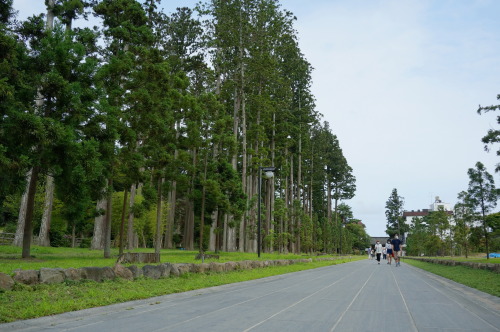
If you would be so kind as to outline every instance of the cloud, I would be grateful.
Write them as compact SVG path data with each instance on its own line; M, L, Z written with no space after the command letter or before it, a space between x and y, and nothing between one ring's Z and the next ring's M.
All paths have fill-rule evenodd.
M467 169L480 160L484 161L492 174L497 159L493 153L486 154L480 141L490 127L496 127L493 116L479 116L475 113L478 104L494 104L498 93L500 68L498 53L500 47L496 33L500 25L492 16L492 6L498 9L499 5L489 1L444 2L426 1L318 1L309 9L291 1L297 8L292 10L298 17L297 28L300 34L300 45L306 57L315 69L313 76L313 92L317 99L317 109L330 123L357 178L357 196L347 203L352 205L354 214L365 222L371 235L382 235L385 229L385 203L394 187L405 198L407 210L427 208L436 195L454 205L458 191L468 189Z

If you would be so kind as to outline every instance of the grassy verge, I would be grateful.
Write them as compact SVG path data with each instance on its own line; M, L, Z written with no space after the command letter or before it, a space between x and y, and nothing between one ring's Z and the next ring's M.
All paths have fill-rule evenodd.
M81 248L58 248L33 246L31 249L31 259L21 259L22 248L11 246L0 246L0 272L10 274L17 269L27 270L32 269L36 270L42 268L72 268L87 267L91 266L96 267L113 266L117 260L118 254L118 249L111 249L111 258L107 259L103 258L103 252L98 250L92 250ZM201 263L201 260L195 260L196 251L176 250L161 250L160 257L162 263ZM204 262L209 262L213 261L220 262L251 260L258 260L257 254L253 253L225 252L221 252L219 260L207 260ZM273 254L262 253L260 259L261 260L293 259L314 257L316 256L308 256L289 254ZM137 249L133 252L155 252L150 248L148 249ZM140 267L146 264L134 264ZM212 252L207 252L207 254L215 254Z
M451 260L467 262L483 263L500 264L500 258L491 258L487 259L484 255L477 255L473 256L468 256L470 257L466 258L463 256L441 256L431 257L425 256L424 258L436 259L445 260Z
M337 264L364 258L358 256L351 259L340 259L333 261L319 261L311 263L300 263L287 266L278 266L259 269L221 273L195 274L187 274L177 278L173 277L155 280L141 278L134 281L129 281L121 279L99 283L88 281L76 283L69 282L62 284L28 286L17 284L14 291L0 293L0 323L39 317L72 311L158 296L238 282L315 268Z
M419 261L410 259L405 259L405 263L406 263L454 281L490 294L496 296L500 296L500 274L485 270L474 269L463 266L447 266Z

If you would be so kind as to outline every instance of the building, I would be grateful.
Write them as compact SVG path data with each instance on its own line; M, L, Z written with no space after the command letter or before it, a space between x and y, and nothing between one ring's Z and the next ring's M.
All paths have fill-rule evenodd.
M404 211L403 216L405 223L409 225L413 225L414 218L422 218L429 215L431 211L432 212L438 211L442 209L447 212L451 215L453 212L452 205L448 203L444 203L438 195L428 209L424 209L415 211L414 210L410 211Z
M420 219L428 215L432 212L438 211L442 209L447 212L448 215L451 216L450 223L454 224L453 215L453 209L451 204L445 203L441 200L439 196L437 196L434 202L430 205L429 209L425 209L414 211L415 210L409 211L404 211L403 214L404 221L407 225L414 226L414 219L416 218ZM408 233L405 233L403 238L407 239ZM447 235L449 234L449 231L446 231Z

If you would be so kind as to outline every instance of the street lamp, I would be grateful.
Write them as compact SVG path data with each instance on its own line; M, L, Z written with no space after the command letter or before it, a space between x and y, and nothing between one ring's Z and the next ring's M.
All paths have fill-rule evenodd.
M258 221L257 238L258 242L257 244L258 256L260 259L261 245L261 194L262 178L262 174L264 171L266 179L267 178L272 178L274 175L274 171L277 169L274 167L259 167L258 182Z
M341 221L340 230L339 235L340 233L340 247L339 256L343 255L342 254L342 229L345 225L345 217L343 216L341 216Z

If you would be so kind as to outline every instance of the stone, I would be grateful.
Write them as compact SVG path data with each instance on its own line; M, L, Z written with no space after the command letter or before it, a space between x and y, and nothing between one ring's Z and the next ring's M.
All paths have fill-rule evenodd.
M225 265L222 263L211 262L209 265L210 271L215 272L224 272Z
M251 261L246 260L244 261L240 261L238 264L239 268L242 270L247 270L252 268L251 265Z
M152 279L158 279L161 277L162 273L162 269L158 266L148 265L146 265L142 267L144 277Z
M123 266L124 265L119 264L115 264L113 268L113 272L115 273L116 277L123 278L121 279L133 280L134 278L133 273L128 269Z
M192 272L191 271L191 264L187 264L188 263L184 264L177 264L177 267L179 271L180 276L181 275Z
M235 262L227 262L223 264L225 265L225 271L232 271L236 270L238 266L237 265Z
M2 273L0 273L0 290L5 290L3 291L12 290L13 287L15 283L13 278L9 275Z
M23 284L30 285L38 284L39 282L39 271L37 270L16 270L13 278L15 281Z
M210 267L209 263L203 263L199 264L193 264L192 268L192 272L195 273L205 273L209 271L210 269Z
M82 278L83 280L81 269L71 268L69 268L64 270L64 275L65 279L75 281L80 281Z
M65 278L64 270L59 268L41 268L40 270L39 279L40 283L47 284L51 284L60 283L64 282Z
M139 278L143 276L143 270L139 268L135 265L131 265L126 268L130 270L132 274L134 279L135 279Z
M82 277L86 279L92 280L97 282L101 282L105 280L111 280L115 278L116 276L112 268L108 267L83 267L85 268L81 268L82 272Z
M161 277L167 278L171 276L170 275L172 270L172 264L168 263L163 263L160 268L161 272Z
M172 264L171 266L171 270L170 274L175 277L179 277L180 275L179 268L178 270L177 264Z

